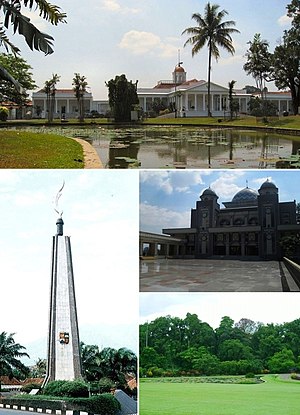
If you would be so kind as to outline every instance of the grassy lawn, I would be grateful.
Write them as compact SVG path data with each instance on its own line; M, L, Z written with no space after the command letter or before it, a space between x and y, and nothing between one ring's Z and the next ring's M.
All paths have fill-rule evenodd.
M239 384L186 383L162 382L150 380L141 380L140 385L140 397L139 401L140 415L228 415L280 415L284 414L291 415L298 415L300 403L300 381L285 381L271 375L264 377L266 383L249 385Z
M83 151L81 145L76 141L58 135L18 131L14 130L10 131L0 129L0 168L84 168L83 157Z
M177 125L213 125L221 127L227 126L248 127L272 127L279 128L296 129L300 129L300 116L289 116L287 117L269 117L268 123L264 122L261 118L251 117L240 118L232 121L224 120L220 117L216 117L210 118L206 117L184 118L150 118L144 121L149 124L158 124L162 125L166 124ZM219 122L220 118L223 121Z

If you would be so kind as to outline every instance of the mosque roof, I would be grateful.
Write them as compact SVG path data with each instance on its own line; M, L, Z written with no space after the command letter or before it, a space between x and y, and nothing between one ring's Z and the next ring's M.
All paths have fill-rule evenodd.
M215 192L209 187L210 188L205 189L202 194L202 196L217 196Z
M257 191L247 187L243 189L236 193L232 200L233 203L239 203L252 202L256 201L258 196L258 192Z
M261 185L260 189L264 189L269 188L277 189L276 185L272 182L268 180L266 181Z

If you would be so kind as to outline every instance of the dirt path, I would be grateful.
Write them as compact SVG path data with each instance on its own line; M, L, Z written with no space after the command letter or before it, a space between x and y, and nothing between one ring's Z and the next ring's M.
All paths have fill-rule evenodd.
M96 151L92 146L91 144L84 140L79 138L71 138L73 139L79 143L80 143L83 148L84 162L84 168L87 169L100 169L104 168L102 163Z

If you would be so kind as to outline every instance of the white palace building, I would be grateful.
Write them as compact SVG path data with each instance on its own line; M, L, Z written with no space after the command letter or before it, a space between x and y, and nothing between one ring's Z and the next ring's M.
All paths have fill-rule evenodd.
M198 79L187 80L187 72L179 63L172 73L172 79L158 81L157 85L151 88L138 88L137 90L139 101L139 105L145 113L151 111L153 103L157 100L161 100L168 107L173 103L178 110L177 115L180 117L198 117L207 115L207 99L208 81ZM55 113L55 117L60 118L63 113L66 118L72 118L78 116L78 105L72 89L57 89L56 94ZM211 111L213 116L224 116L224 113L229 112L229 88L215 83L211 82ZM292 109L292 102L290 92L278 92L267 92L266 98L277 106L279 115L286 111L291 113ZM85 106L86 112L96 111L100 114L105 115L109 108L108 100L93 100L92 93L88 91L85 95ZM46 94L41 90L32 94L33 108L33 117L37 116L37 108L41 117L45 119L47 115L46 100ZM234 90L234 98L238 100L239 104L239 112L245 115L248 111L247 105L253 94L248 93L244 90Z

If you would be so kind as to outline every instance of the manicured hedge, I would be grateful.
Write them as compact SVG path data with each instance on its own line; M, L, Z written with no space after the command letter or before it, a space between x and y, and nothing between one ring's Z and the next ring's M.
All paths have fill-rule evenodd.
M50 381L47 385L43 390L43 395L55 396L68 397L75 397L73 398L82 397L89 397L88 385L84 381L80 380L71 381L59 380L55 381Z
M3 404L22 406L27 407L40 408L44 410L48 409L53 410L70 410L81 411L103 415L116 415L120 409L120 405L119 403L112 394L107 393L87 398L71 398L65 397L61 400L56 397L32 396L23 397L25 396L1 399Z

